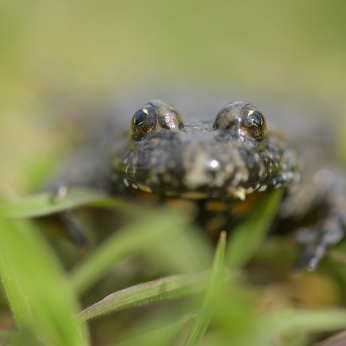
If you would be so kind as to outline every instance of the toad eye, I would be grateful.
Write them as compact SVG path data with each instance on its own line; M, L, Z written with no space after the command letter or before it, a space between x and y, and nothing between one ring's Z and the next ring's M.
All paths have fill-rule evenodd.
M231 129L235 130L237 134L243 137L251 138L262 141L267 137L266 123L263 114L258 110L248 103L239 101L237 101L227 105L221 109L218 113L215 121L213 127L217 129L224 130Z
M148 110L144 108L136 112L133 118L134 125L137 126L138 126L147 120L148 116Z
M252 124L258 127L261 127L263 124L263 115L258 112L259 111L250 110L248 113L248 117Z
M133 117L131 123L132 137L134 140L138 140L145 136L146 136L154 132L155 129L157 124L156 116L152 108L148 105L146 105L146 106L136 112Z
M181 116L178 111L174 109L174 107L169 104L165 103L161 101L152 101L139 110L135 113L132 119L131 126L132 133L131 133L133 140L138 140L153 133L157 130L167 129L171 131L179 131L184 125Z

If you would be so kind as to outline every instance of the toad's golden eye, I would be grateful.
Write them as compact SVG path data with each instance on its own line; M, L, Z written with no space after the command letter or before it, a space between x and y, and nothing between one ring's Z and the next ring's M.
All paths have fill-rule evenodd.
M133 139L138 140L141 138L150 134L155 130L157 122L156 117L151 106L147 105L147 106L137 111L134 115L131 123L132 135Z
M133 121L135 126L138 126L147 120L148 116L148 110L144 108L140 110L135 113Z
M178 111L174 109L174 107L169 104L157 100L149 103L135 113L132 119L131 125L132 133L132 138L135 140L139 140L142 138L151 134L156 130L165 129L172 131L179 131L184 125L181 116Z
M265 119L262 113L250 104L245 102L237 101L227 105L221 109L218 113L215 121L213 127L222 130L232 129L236 131L241 136L247 136L253 138L257 140L264 140L267 136L266 124Z
M259 128L259 127L263 126L264 118L262 114L258 111L250 110L248 113L248 117L249 121L251 121L253 125L254 125Z

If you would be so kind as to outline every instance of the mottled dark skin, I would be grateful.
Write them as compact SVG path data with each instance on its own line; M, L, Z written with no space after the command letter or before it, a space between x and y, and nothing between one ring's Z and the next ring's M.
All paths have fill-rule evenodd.
M346 225L346 187L344 175L335 168L333 161L326 159L329 153L324 141L324 131L314 130L313 140L301 141L299 134L299 128L287 139L278 131L268 126L261 112L248 103L239 101L228 104L219 111L214 120L183 123L184 117L172 106L161 101L152 101L136 112L128 126L131 130L127 140L112 138L104 143L108 153L100 156L100 150L93 152L99 159L92 163L88 154L83 163L67 185L88 185L116 192L131 191L135 193L140 190L165 197L181 198L191 200L198 200L200 208L198 219L202 220L206 229L211 228L213 232L226 228L230 218L224 217L228 209L222 205L231 205L236 201L258 196L264 191L276 188L286 189L279 212L278 220L299 219L312 212L318 216L313 224L299 232L299 241L305 245L305 250L300 259L298 266L314 270L324 255L326 250L343 238ZM111 168L107 164L101 168L101 162L111 162ZM79 173L84 171L84 182ZM327 155L320 155L326 149ZM109 161L103 157L112 156ZM60 180L65 184L66 178ZM101 183L108 180L108 184Z
M296 170L297 162L295 153L280 136L268 136L265 120L262 114L249 104L242 102L236 102L223 108L218 114L215 122L200 122L184 125L178 112L171 106L159 101L153 101L135 114L131 123L132 129L129 141L116 156L114 163L115 185L122 185L130 189L141 189L145 191L164 195L195 199L234 197L244 200L246 195L258 191L287 186L294 179L299 179L299 174ZM137 118L143 119L143 109L147 119L137 124ZM171 123L165 123L163 119L169 119Z

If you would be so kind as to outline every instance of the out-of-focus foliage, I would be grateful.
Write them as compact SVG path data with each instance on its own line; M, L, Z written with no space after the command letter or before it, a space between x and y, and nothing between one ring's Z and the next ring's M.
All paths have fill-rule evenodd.
M306 333L316 330L326 331L346 328L346 309L324 308L308 310L294 307L294 297L284 292L300 281L281 278L282 289L274 288L280 281L266 287L251 285L234 270L244 264L232 260L230 273L225 257L226 249L226 233L222 232L217 246L211 273L199 271L211 265L211 258L199 258L209 246L197 240L200 236L198 230L188 229L188 218L182 213L175 210L161 208L147 212L145 207L136 217L142 221L130 223L94 250L86 259L80 258L81 262L69 276L63 273L56 257L31 222L13 218L13 214L5 214L9 209L3 203L1 220L0 247L2 280L18 327L3 336L12 345L20 344L24 340L40 340L42 345L58 344L63 345L88 345L88 333L77 324L92 318L104 319L105 314L126 308L139 309L141 304L150 305L158 302L172 301L176 304L167 305L163 312L154 308L148 318L136 323L135 314L132 322L123 323L129 318L123 310L112 321L114 327L107 331L99 327L93 337L93 345L110 345L113 338L116 344L125 339L125 345L160 345L167 344L178 345L182 342L186 345L197 345L202 342L207 345L226 345L234 343L238 345L265 345L274 340L276 345L289 345L285 337L299 339L299 334L305 332L306 338L302 345L314 339ZM177 257L182 257L190 272L186 274L168 277L115 292L99 302L97 298L102 291L101 277L108 276L116 280L113 288L106 286L106 290L113 289L119 284L123 285L128 273L137 281L137 275L131 274L131 264L120 276L110 272L111 268L119 266L119 253L121 259L134 257L147 252L168 242L172 232L178 236L179 230L188 246L188 258L180 243L170 244ZM247 227L243 226L243 233L246 238L255 219L263 225L276 208L278 194L275 190L264 203L262 215L252 215ZM76 294L83 291L89 291L94 304L77 316ZM12 212L17 206L23 214L23 207L30 216L30 209L37 210L37 196L26 197L24 208L21 200L10 203ZM235 248L233 242L237 243L240 251L249 255L254 252L254 242L240 241L240 235L229 242L229 249ZM155 255L157 269L165 274L171 270L162 259L162 252ZM85 201L72 191L70 198L74 206L83 205ZM325 289L322 278L318 286L304 287L315 292ZM103 207L119 209L119 203L112 204L105 198ZM53 202L46 200L46 206L40 206L45 211L52 202L64 206L64 201ZM322 305L316 298L306 301L315 306ZM304 284L301 288L295 287L294 291L303 292ZM100 285L97 290L89 289L96 284ZM194 297L185 303L181 298ZM284 270L285 262L277 266ZM95 196L91 191L89 201ZM330 295L328 287L324 294ZM283 297L275 296L281 291ZM210 332L205 335L210 323ZM334 303L326 301L328 307ZM270 261L275 264L275 257Z

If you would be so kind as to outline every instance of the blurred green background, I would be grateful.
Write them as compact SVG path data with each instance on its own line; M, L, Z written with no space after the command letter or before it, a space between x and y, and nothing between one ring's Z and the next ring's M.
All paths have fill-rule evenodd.
M50 101L56 98L68 100L78 108L84 101L87 105L100 103L119 90L142 86L153 83L198 85L208 87L219 86L245 90L249 94L254 93L318 104L340 110L341 120L345 115L346 44L345 31L346 2L339 0L275 1L217 1L150 1L146 0L112 1L43 1L35 0L27 1L3 0L0 4L0 37L1 43L0 66L1 83L0 102L1 177L22 193L34 190L39 184L40 171L44 172L56 162L58 151L64 147L64 137L50 130L41 120L58 113Z

